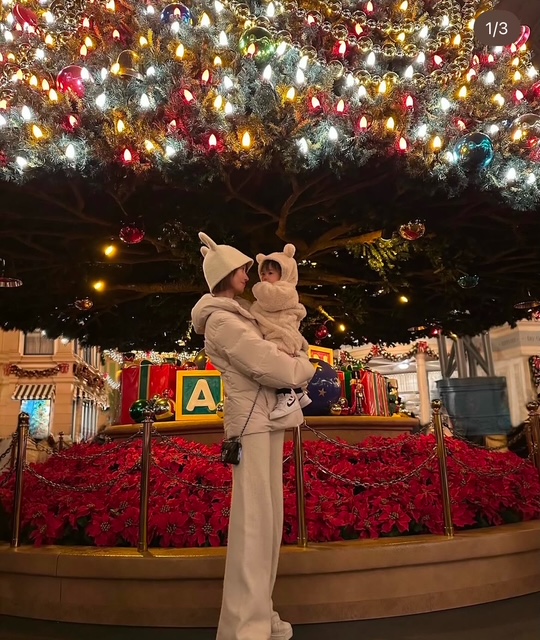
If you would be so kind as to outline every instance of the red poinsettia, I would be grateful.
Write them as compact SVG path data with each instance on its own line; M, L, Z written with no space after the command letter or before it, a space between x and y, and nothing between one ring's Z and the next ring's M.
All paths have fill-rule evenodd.
M406 435L396 438L372 438L358 445L336 442L315 441L304 443L306 515L309 539L313 542L425 533L442 534L444 529L439 472L433 436ZM22 541L37 544L57 544L134 545L138 543L141 440L135 439L123 443L78 445L31 468L26 474L21 523ZM149 543L166 547L226 545L230 506L231 471L219 462L219 447L158 436L153 442L149 508ZM538 473L531 463L510 453L492 452L473 447L457 439L447 439L448 469L454 527L458 529L540 518L540 483ZM295 543L298 535L296 505L294 457L290 441L284 447L284 540L286 544ZM7 538L13 503L14 474L5 473L0 476L0 533Z

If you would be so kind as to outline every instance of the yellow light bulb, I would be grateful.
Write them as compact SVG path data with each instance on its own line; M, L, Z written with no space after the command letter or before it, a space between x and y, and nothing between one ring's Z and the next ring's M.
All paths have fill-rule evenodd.
M148 45L148 41L146 37L142 36L140 36L139 41L139 45L142 47L144 47Z
M42 90L45 91L49 91L50 87L50 86L47 80L45 78L42 82Z
M220 57L218 56L216 56L213 62L214 66L220 66L222 65L222 61Z
M453 41L453 45L455 46L459 46L461 43L461 36L459 33L454 37Z
M242 139L241 143L244 148L249 148L251 145L251 137L248 131L245 131L242 137Z
M200 20L200 25L203 27L209 27L211 24L210 18L206 12L203 12L203 13Z
M36 139L42 138L43 137L43 133L39 126L38 126L34 124L32 127L32 133Z
M58 95L56 91L55 90L51 88L49 92L49 100L53 102L59 101L58 100Z
M108 0L108 2L106 4L106 8L111 11L115 11L115 0Z
M393 117L389 117L386 123L386 128L389 130L394 130L395 126L395 121Z
M512 61L512 66L519 66L520 62L520 58L519 57L515 57Z
M86 45L83 44L80 48L80 55L84 57L87 55L88 51Z
M112 244L110 244L105 247L103 251L105 256L110 257L112 257L116 252L116 247Z
M87 36L84 41L84 43L88 48L92 48L93 47L93 43L92 39L88 36Z
M522 75L521 74L517 69L513 76L513 81L516 82L520 81L522 79Z
M92 286L96 291L102 291L105 289L105 285L104 281L100 280L93 283Z
M116 62L112 65L110 70L112 74L118 74L120 70L120 64Z
M125 125L122 119L120 119L117 121L116 128L118 133L122 133L125 129Z
M38 80L36 76L34 75L32 75L29 81L30 86L37 87L38 85Z
M399 298L399 302L405 304L409 302L409 300L407 296L403 295L402 294Z
M47 34L45 38L45 44L49 45L50 46L54 44L54 41L51 35L49 34Z
M407 0L403 0L399 6L400 10L405 11L408 9L408 2Z
M520 140L523 136L523 132L521 129L517 129L513 134L512 139L516 142Z
M441 149L442 145L442 139L438 136L433 137L432 146L434 150L438 150Z
M294 100L296 94L295 89L294 87L290 87L287 92L286 94L286 98L289 100Z
M346 329L345 325L342 323L338 325L338 329L340 332L344 332Z
M383 80L379 85L378 89L379 93L383 94L386 93L387 89L387 84L385 80Z
M400 42L404 42L405 38L405 34L406 33L402 32L397 36L397 40Z
M215 99L213 104L215 109L221 109L223 103L223 99L221 95L218 94Z
M184 45L181 43L177 46L175 54L177 58L181 58L180 59L184 57L185 51Z
M467 96L467 88L466 86L462 86L458 93L458 96L461 98L466 98Z
M500 94L499 93L494 96L493 101L502 107L504 105L505 101L504 97Z
M151 141L147 139L144 142L145 149L150 152L150 151L154 150L155 146L154 145Z

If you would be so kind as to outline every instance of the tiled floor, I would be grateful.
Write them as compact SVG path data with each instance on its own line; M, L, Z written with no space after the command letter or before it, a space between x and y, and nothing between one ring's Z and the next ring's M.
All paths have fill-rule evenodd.
M457 610L391 619L321 625L300 625L295 627L294 640L540 640L540 593L519 598ZM215 640L215 629L158 629L123 627L110 627L68 624L25 620L0 616L0 640L205 640Z

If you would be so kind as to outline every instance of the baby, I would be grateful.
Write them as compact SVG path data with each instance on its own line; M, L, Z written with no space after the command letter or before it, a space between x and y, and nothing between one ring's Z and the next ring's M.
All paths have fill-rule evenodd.
M295 245L287 244L282 252L276 252L266 256L260 253L256 257L260 281L253 286L252 291L256 299L249 311L256 319L265 338L275 343L280 350L294 356L300 351L308 352L308 344L299 331L299 323L306 315L306 308L300 303L296 288L298 277L297 264L293 257L295 253ZM302 408L310 404L311 400L305 392L300 389L277 389L277 404L270 415L270 419L280 418L295 410L297 401Z

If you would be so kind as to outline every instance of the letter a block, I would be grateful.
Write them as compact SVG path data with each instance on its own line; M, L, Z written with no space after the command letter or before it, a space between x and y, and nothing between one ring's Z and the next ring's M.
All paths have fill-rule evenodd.
M176 421L186 420L195 417L204 417L216 414L216 405L223 400L223 392L221 376L219 372L211 370L199 371L191 371L178 370L177 375Z

